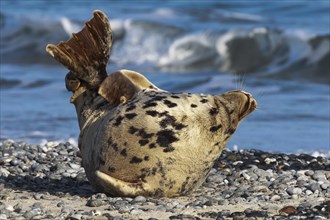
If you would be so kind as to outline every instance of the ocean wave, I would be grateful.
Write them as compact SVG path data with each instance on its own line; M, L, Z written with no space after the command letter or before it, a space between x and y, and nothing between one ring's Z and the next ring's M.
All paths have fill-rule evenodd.
M301 30L293 31L262 27L264 26L243 29L211 30L196 31L190 29L163 23L159 21L153 21L138 19L115 19L111 21L114 38L114 45L112 51L111 61L118 66L137 65L148 65L163 71L184 72L199 71L203 70L227 72L237 74L258 74L265 76L288 78L300 77L318 82L329 82L330 34L313 36ZM2 34L0 51L3 63L26 64L36 63L49 64L56 64L45 52L46 43L56 43L62 40L66 40L71 32L77 32L83 26L82 22L73 21L65 17L47 21L37 20L22 20L1 14L4 18L0 26ZM242 14L227 14L222 11L221 16L234 17L258 22L263 17L255 17ZM168 17L173 12L166 9L154 12Z

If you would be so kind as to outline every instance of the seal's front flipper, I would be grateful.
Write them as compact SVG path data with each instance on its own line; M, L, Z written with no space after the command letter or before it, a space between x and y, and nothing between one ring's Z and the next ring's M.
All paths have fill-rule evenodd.
M108 76L102 83L99 89L99 94L111 103L117 105L120 103L124 103L131 99L135 94L141 90L145 89L149 89L160 90L156 86L149 81L149 80L139 73L133 71L127 70L122 70L115 72Z
M86 83L92 89L96 89L107 76L106 67L109 57L110 50L112 45L112 33L109 21L107 17L103 12L96 10L93 14L93 18L85 24L84 28L79 32L75 34L66 42L61 42L57 45L51 44L47 45L46 51L58 61L65 66L78 78Z
M95 174L98 180L98 181L104 189L104 191L105 191L115 196L123 196L134 197L140 195L149 195L150 193L150 188L148 184L143 182L133 183L126 182L112 177L105 173L98 170Z

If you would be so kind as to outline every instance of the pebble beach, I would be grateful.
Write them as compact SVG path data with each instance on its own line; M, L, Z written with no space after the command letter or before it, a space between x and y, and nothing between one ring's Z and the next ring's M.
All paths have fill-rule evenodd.
M150 220L163 219L303 219L330 219L330 159L322 156L314 157L307 154L276 154L253 149L233 151L225 149L215 164L204 184L196 191L189 195L175 198L147 198L140 196L135 198L115 197L95 192L90 185L81 166L81 161L78 148L69 143L62 143L48 142L41 145L5 140L0 143L0 220L11 219L111 219L115 220L126 219L146 219Z

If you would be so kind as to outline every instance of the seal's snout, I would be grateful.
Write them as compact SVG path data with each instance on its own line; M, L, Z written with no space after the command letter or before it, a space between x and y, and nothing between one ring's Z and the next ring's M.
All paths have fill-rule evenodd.
M229 106L234 109L238 117L239 121L246 117L249 114L255 110L257 106L257 102L256 101L251 94L241 90L236 90L238 91L233 91L223 94L224 98L229 101Z
M251 94L243 91L238 91L242 97L241 99L242 99L240 108L239 113L239 120L241 120L256 109L257 105L257 103L256 101Z

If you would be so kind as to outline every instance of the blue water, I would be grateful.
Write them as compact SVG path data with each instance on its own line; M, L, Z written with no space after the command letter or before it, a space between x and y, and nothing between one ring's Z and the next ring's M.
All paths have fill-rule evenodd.
M215 94L237 89L243 89L255 95L259 105L258 109L244 120L228 144L229 148L252 148L280 152L311 152L315 151L330 152L330 81L330 24L329 17L330 5L329 1L228 1L223 2L151 1L138 2L110 1L22 1L2 0L0 11L0 31L1 35L0 48L1 59L0 94L0 137L39 143L45 140L76 140L79 132L74 106L69 103L70 93L65 90L64 80L67 70L51 58L45 51L46 43L57 43L61 40L67 40L71 33L79 31L95 9L102 9L110 19L114 36L114 44L108 68L109 73L118 69L132 69L144 74L159 87L166 90L176 92L208 93Z

